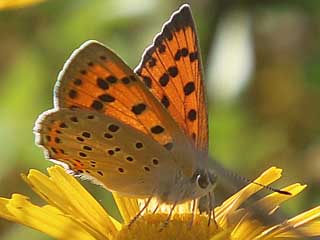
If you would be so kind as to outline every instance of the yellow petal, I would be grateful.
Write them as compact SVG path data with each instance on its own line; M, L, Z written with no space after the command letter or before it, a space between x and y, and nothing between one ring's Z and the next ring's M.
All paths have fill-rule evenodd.
M18 8L27 7L25 6L31 5L42 2L44 0L1 0L0 3L0 9L11 8Z
M2 198L0 198L0 217L6 219L10 221L16 221L16 217L10 213L10 212L7 208L7 204L9 203L10 199Z
M71 217L64 214L60 211L53 207L48 205L41 207L34 205L29 201L27 197L19 194L13 194L12 199L8 199L0 198L0 217L4 218L11 221L17 222L38 230L49 235L50 236L59 239L71 239L92 240L96 239L92 235L85 231L77 221Z
M252 239L257 235L266 228L257 220L252 220L248 221L246 216L244 216L233 229L232 234L231 232L232 239Z
M318 238L320 235L320 220L316 221L314 221L304 225L300 227L299 226L299 230L305 234L306 236L315 237L317 236Z
M254 208L256 208L263 207L266 212L270 212L270 214L278 208L280 204L281 204L286 201L295 196L305 189L307 185L302 185L298 183L296 183L280 190L286 191L291 193L291 195L280 194L276 192L268 195L257 202L254 206Z
M262 187L256 184L252 183L251 183L225 201L223 203L221 206L215 208L216 218L216 220L222 228L226 227L227 221L227 216L232 213L245 201L252 195L262 189ZM255 180L254 181L254 182L266 185L268 185L280 178L282 170L275 167L271 167Z
M320 236L320 221L316 219L320 218L320 205L319 207L314 208L299 215L281 224L269 228L260 234L257 239L263 238L264 239L269 239L275 237L296 237L294 238L301 237L307 237Z
M287 221L295 227L299 227L307 223L316 219L316 218L320 218L320 206L319 206L310 210L298 215L298 216L295 217L290 219L291 220ZM318 232L320 232L320 229L318 229Z
M123 219L125 224L126 224L130 222L132 218L134 218L139 211L139 207L138 204L137 199L130 198L121 196L121 195L115 192L114 191L113 196L115 201L118 207L120 213Z
M294 184L280 190L291 192L291 195L280 194L278 193L273 193L261 199L255 203L250 205L249 209L242 208L234 211L234 212L229 214L229 225L236 225L235 229L232 234L233 236L237 236L237 238L242 239L242 237L247 235L250 233L252 239L257 235L264 231L267 227L263 225L274 223L274 218L270 215L277 209L281 203L293 197L302 191L306 186L302 186L301 184ZM259 216L258 220L261 222L255 223L256 222L253 218L252 211L255 212L255 216Z
M63 168L59 166L49 167L48 170L50 178L40 172L32 169L25 179L30 185L36 193L37 193L45 200L62 211L66 214L70 214L72 216L76 216L79 221L83 223L83 227L85 228L98 238L102 236L107 236L111 238L116 235L117 231L120 226L117 222L108 215L102 207L82 186L75 178L67 174Z

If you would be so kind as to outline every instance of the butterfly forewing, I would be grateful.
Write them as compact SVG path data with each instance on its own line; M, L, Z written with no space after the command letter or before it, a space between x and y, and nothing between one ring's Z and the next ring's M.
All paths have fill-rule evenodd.
M208 147L208 140L207 111L206 106L199 46L194 23L189 6L183 5L178 11L173 14L171 18L163 27L162 32L157 35L152 45L146 50L140 63L135 71L140 75L145 84L168 111L188 137L193 140L197 149L206 152Z
M150 141L149 137L133 128L101 113L92 114L92 111L79 109L60 109L58 110L51 110L41 116L37 122L36 128L37 138L37 143L45 147L48 158L62 162L68 165L74 173L84 175L111 190L132 196L148 197L155 191L173 182L173 179L175 175L174 171L177 167L169 152L154 141ZM166 178L162 178L164 174L168 174ZM163 179L162 183L158 179Z
M102 112L108 115L113 116L125 123L147 134L151 133L149 129L144 126L147 118L148 124L156 126L160 124L160 120L155 116L155 112L147 108L146 103L146 99L142 92L136 77L134 73L117 57L109 50L97 42L89 41L78 50L72 56L59 77L55 92L56 98L56 107L63 108L86 108L95 111ZM164 133L160 135L150 135L163 143L172 139L168 134Z

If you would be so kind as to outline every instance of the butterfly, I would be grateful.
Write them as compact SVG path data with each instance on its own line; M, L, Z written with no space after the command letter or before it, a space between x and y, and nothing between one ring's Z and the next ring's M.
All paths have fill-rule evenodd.
M189 5L183 4L163 26L161 32L157 34L151 46L146 49L140 63L134 71L129 67L111 50L97 41L87 41L71 55L59 75L54 92L54 108L41 114L35 124L36 143L43 148L47 158L56 163L63 165L69 172L90 179L108 189L130 197L144 198L148 199L155 198L161 203L172 204L172 211L177 204L193 200L195 210L198 200L205 199L205 210L212 215L213 190L216 180L214 173L208 166L208 119L200 51L195 26Z

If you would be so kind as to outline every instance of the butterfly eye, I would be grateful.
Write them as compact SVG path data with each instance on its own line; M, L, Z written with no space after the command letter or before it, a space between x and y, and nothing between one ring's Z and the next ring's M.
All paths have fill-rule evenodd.
M198 175L197 178L197 182L199 187L203 189L206 189L208 187L209 183L207 175L204 173L202 173Z

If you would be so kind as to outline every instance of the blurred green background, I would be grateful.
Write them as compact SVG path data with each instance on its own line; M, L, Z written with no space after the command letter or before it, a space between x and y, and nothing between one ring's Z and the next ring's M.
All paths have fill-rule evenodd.
M284 205L286 214L293 215L319 204L320 154L320 2L315 0L303 1L214 0L188 1L191 5L198 30L204 63L205 77L209 99L210 127L210 152L224 165L242 175L252 179L271 166L277 166L284 169L284 175L277 187L299 182L308 184L308 188L298 197ZM31 167L43 171L52 164L45 160L41 150L35 146L32 130L34 122L39 114L53 106L52 100L53 88L58 73L73 50L89 39L95 39L105 44L114 50L133 68L138 64L144 48L150 44L155 34L160 31L162 24L183 1L155 0L96 0L86 1L82 0L56 1L52 0L24 8L6 9L0 11L0 190L0 196L7 197L16 192L27 194L36 203L43 203L31 191L20 177L20 173L27 173ZM14 239L50 239L43 234L0 219L0 238L5 240ZM114 216L119 217L110 196L102 189L91 184L83 183Z

